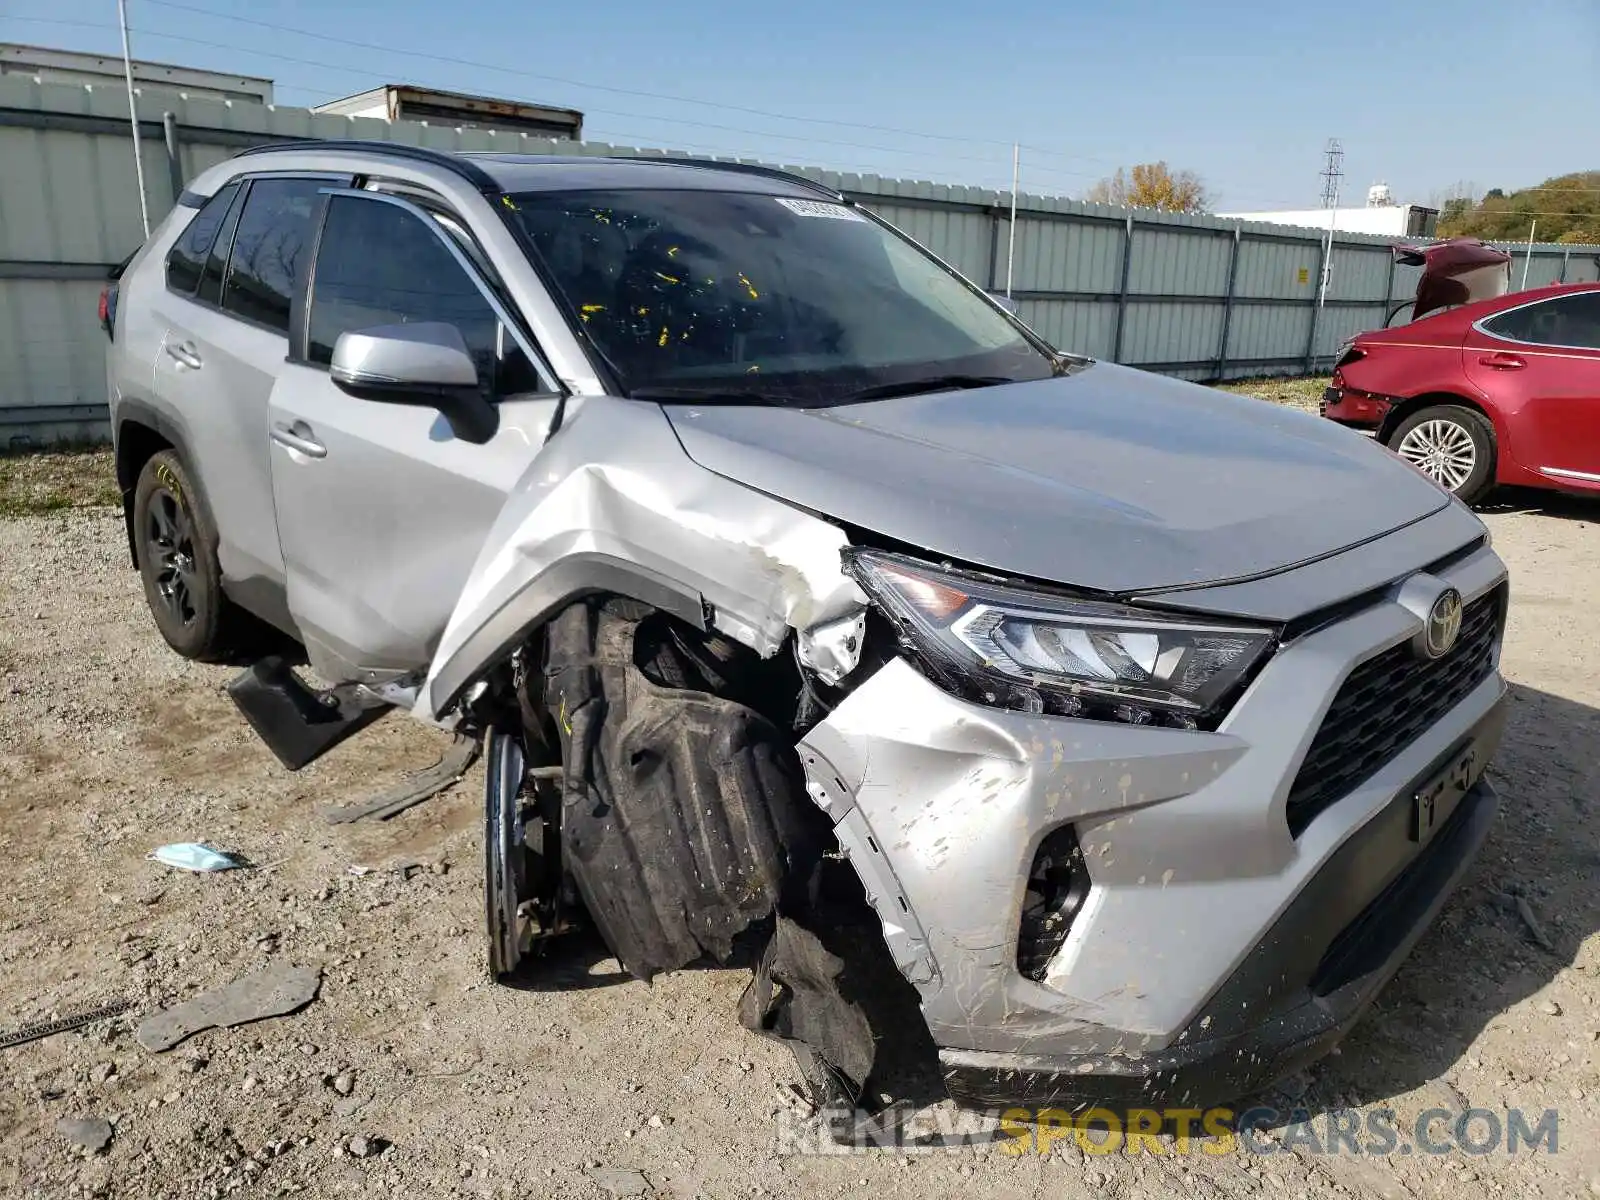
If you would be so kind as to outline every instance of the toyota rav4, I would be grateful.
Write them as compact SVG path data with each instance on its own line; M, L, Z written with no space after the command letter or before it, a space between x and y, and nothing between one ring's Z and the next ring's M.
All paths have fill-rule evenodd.
M447 154L380 143L295 143L252 150L200 174L105 298L112 417L131 548L158 630L179 654L210 660L247 656L262 624L303 646L308 675L275 656L251 660L230 691L282 763L296 769L393 708L483 744L489 963L504 974L573 923L588 922L636 977L741 954L755 970L741 1019L792 1044L812 1084L854 1098L870 1077L878 1034L816 908L818 871L847 860L932 1034L948 1089L963 1102L1148 1103L1241 1095L1328 1051L1398 967L1477 852L1497 805L1482 772L1500 737L1506 573L1475 515L1385 448L1318 418L1052 349L998 302L844 194L782 172L708 162Z

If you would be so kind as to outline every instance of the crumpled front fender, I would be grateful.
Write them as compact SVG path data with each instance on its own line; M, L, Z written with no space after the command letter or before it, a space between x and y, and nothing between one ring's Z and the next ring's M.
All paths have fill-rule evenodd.
M685 455L667 419L657 405L608 397L587 397L565 427L544 447L507 498L453 611L414 707L417 715L438 722L468 688L560 609L582 596L607 591L634 597L703 628L711 626L768 657L780 650L791 628L799 633L802 661L812 658L831 676L855 663L841 663L839 628L861 620L867 597L841 569L840 553L848 540L837 526L701 468Z

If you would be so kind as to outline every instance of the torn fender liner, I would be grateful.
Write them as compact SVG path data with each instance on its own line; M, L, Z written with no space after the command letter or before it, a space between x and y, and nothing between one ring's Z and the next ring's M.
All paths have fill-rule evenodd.
M826 949L816 935L781 915L752 981L740 1000L739 1017L746 1028L789 1043L817 1100L847 1099L853 1105L858 1098L874 1062L875 1048L872 1030L861 1008L843 995L839 983L845 963Z
M683 966L705 955L727 961L739 934L770 915L787 888L803 890L820 853L801 815L807 801L798 761L780 731L753 710L710 694L653 684L633 662L637 616L617 614L633 603L613 601L604 606L581 604L566 609L550 628L546 702L562 728L566 767L561 834L567 863L591 915L624 966L639 979Z
M805 921L822 853L795 750L781 730L751 708L694 687L724 673L713 669L715 655L697 656L684 647L671 663L668 642L636 636L651 610L630 600L588 601L565 609L549 627L545 701L560 727L566 766L562 818L563 855L592 918L623 965L641 980L708 956L727 962L738 943L770 935L747 1006L751 1029L805 1045L830 1080L845 1075L852 1100L870 1072L874 1043L864 1015L836 986L841 965L796 921ZM643 653L655 677L678 687L652 682L635 660ZM816 1088L819 1072L807 1070L808 1082Z

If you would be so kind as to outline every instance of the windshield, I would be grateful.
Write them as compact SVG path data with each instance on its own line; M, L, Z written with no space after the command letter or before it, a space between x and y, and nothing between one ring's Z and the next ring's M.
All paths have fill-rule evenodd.
M1050 377L1057 365L985 299L906 240L844 203L737 192L626 190L531 193L513 196L514 218L536 249L560 298L630 394L664 399L711 398L817 406L948 381L951 387Z

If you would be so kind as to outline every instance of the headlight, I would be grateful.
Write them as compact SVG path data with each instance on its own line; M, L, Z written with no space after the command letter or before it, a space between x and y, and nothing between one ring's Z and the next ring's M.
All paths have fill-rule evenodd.
M1137 724L1159 723L1187 728L1215 725L1276 638L1274 629L1170 618L1126 606L1084 601L998 584L941 569L908 557L874 551L849 551L846 566L945 686L988 703L1029 711L1114 719Z

